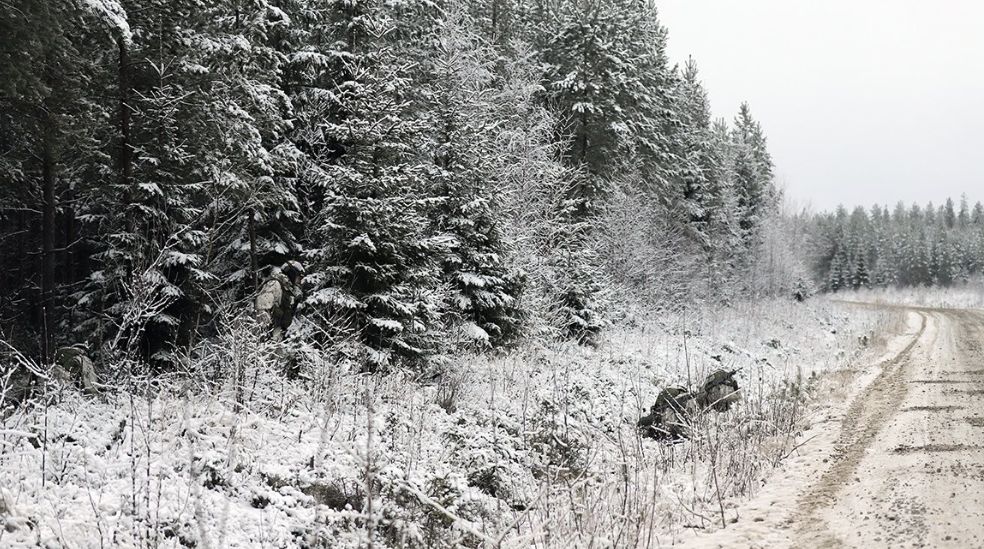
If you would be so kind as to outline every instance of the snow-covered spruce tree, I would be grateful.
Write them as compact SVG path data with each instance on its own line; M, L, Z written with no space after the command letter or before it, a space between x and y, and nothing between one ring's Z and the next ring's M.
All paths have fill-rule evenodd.
M738 198L734 184L735 178L734 146L731 140L730 128L724 119L719 119L714 122L712 129L713 172L708 175L707 202L704 208L706 220L706 229L710 243L708 262L708 281L713 293L726 295L735 285L733 281L738 274L739 258L744 252L738 204Z
M570 148L567 154L570 163L583 168L592 177L586 177L573 188L572 194L581 204L577 215L584 217L596 212L604 196L603 177L613 172L608 163L620 156L616 153L628 138L616 133L616 128L626 126L616 116L622 112L618 101L620 89L615 81L627 68L625 58L617 55L625 51L612 51L625 44L612 39L623 34L630 27L624 19L625 14L615 13L611 4L599 1L586 0L568 3L559 15L560 21L551 41L543 53L547 66L544 78L550 104L570 120Z
M930 285L932 282L932 273L930 265L930 243L927 237L927 233L925 227L917 226L913 230L909 235L907 250L906 284L912 286Z
M898 264L898 283L902 286L912 285L912 262L915 254L914 245L914 239L916 227L911 219L911 212L900 202L893 213L893 223L896 228L896 252Z
M457 9L465 9L472 22L474 32L486 42L493 45L505 45L517 38L522 39L524 34L523 16L525 0L458 0L454 3Z
M654 9L647 5L627 0L576 0L559 6L554 14L556 27L544 45L543 56L546 63L544 83L549 101L566 119L567 126L559 129L568 138L568 162L583 169L588 176L575 186L573 196L581 199L587 215L603 205L606 180L630 167L640 172L640 183L663 201L670 170L673 166L670 140L671 128L677 122L671 108L672 73L665 55L665 30L658 23Z
M859 250L856 254L851 279L851 287L854 289L869 288L871 280L866 254Z
M953 270L951 250L949 241L944 227L948 226L948 223L944 217L941 226L934 231L935 234L930 244L930 253L929 264L930 278L933 285L948 286L953 282Z
M970 223L971 216L970 211L970 207L967 195L965 193L960 196L959 210L957 217L957 224L961 229L965 229Z
M555 222L550 226L548 240L551 252L548 257L548 271L550 275L548 290L551 312L563 335L582 344L594 345L606 323L603 313L605 303L602 298L605 276L600 266L595 245L597 240L595 226L602 218L599 211L589 216L585 215L585 197L579 195L575 189L583 185L582 179L591 176L583 172L573 171L565 182L568 187L556 197L556 202L553 206L556 210Z
M18 319L0 328L29 355L47 359L56 345L69 341L76 319L72 313L71 299L65 299L83 274L83 234L79 216L90 192L97 185L107 163L102 147L105 134L94 121L105 120L114 106L108 98L87 91L100 84L100 70L106 58L97 53L111 47L115 39L129 39L129 31L119 19L118 7L112 1L94 5L32 0L16 0L0 6L0 136L0 177L4 182L0 187L0 264L4 265L0 280L0 309L5 319Z
M255 291L264 266L301 256L299 206L296 188L296 165L299 154L286 136L290 129L291 105L288 97L280 88L282 72L290 49L280 38L291 32L291 17L269 1L261 0L244 5L240 2L211 2L203 20L207 22L195 37L196 50L201 54L200 79L206 101L207 127L213 146L204 165L209 183L204 190L207 208L202 225L208 233L204 255L222 288L239 295Z
M626 154L628 165L638 172L638 180L635 184L654 204L669 208L675 208L674 199L686 174L693 174L709 167L696 168L699 155L694 154L695 136L694 128L700 127L699 100L694 94L688 100L681 74L677 67L670 64L667 52L667 30L659 21L654 3L632 2L619 9L633 9L637 15L633 32L639 42L636 50L630 53L639 75L637 90L630 100L631 151Z
M590 228L606 204L614 175L630 171L639 175L632 180L656 202L665 199L668 146L663 140L667 124L665 119L667 70L662 48L665 41L664 31L655 20L655 12L645 5L624 0L579 0L554 6L550 30L541 29L542 56L546 64L543 79L548 105L557 110L565 124L557 129L566 146L565 158L569 166L576 170L560 207L561 217L569 227L557 231L556 240L565 252L556 258L555 271L564 275L556 281L560 299L557 304L560 317L567 317L565 332L582 341L592 341L602 325L596 292L601 286L591 247Z
M954 235L951 244L951 265L952 279L954 283L964 283L969 280L974 268L973 261L969 252L970 248L970 244L967 240L965 235L961 232Z
M410 76L396 44L388 38L395 25L382 2L367 0L330 3L325 13L326 41L308 54L322 58L326 71L314 79L323 86L299 108L317 108L321 119L305 118L308 146L315 145L308 157L317 166L304 177L322 189L323 197L319 217L310 237L313 291L306 300L306 309L317 318L332 344L344 345L349 357L371 371L425 358L435 344L430 330L436 321L438 268L436 259L441 251L437 239L427 238L427 215L432 202L425 194L424 162L417 155L424 127L409 109Z
M835 255L831 263L827 285L828 291L835 292L846 289L850 286L849 268L848 264L849 260L846 252L842 247Z
M957 217L956 206L952 198L953 197L948 197L945 203L941 208L941 221L947 229L952 229L956 227L957 223Z
M872 282L875 286L884 288L895 286L898 282L898 256L897 233L893 230L886 207L883 212L877 231L877 240L875 246L876 256L872 271Z
M185 25L195 21L195 2L144 2L134 5L124 3L135 40L119 44L115 78L118 90L118 108L114 148L116 159L115 174L96 201L86 220L98 227L98 248L93 257L99 264L79 302L89 311L89 322L81 328L105 341L128 341L141 355L161 366L175 362L175 346L187 342L189 331L187 322L198 304L188 296L199 293L195 288L209 275L201 269L200 250L204 235L194 226L202 212L199 198L202 188L202 172L197 162L210 144L201 129L203 112L195 98L193 79L196 55L189 45L194 32ZM166 306L159 306L137 326L125 320L136 293L153 291Z
M425 73L424 94L433 165L428 171L432 194L437 202L432 210L433 231L447 241L446 255L442 259L443 280L452 293L443 309L444 320L479 344L499 346L519 335L523 315L517 305L523 284L523 272L509 268L506 257L508 252L503 236L500 197L504 185L499 179L497 90L492 87L494 53L470 27L471 23L462 9L452 5L445 13L436 30Z
M674 210L681 218L693 239L705 248L710 248L713 243L709 225L714 198L715 184L711 179L720 172L718 164L720 158L715 154L711 122L710 107L707 94L699 80L696 62L690 57L682 72L677 92L681 123L678 132L681 144L680 159L682 165L678 175L679 182L674 188Z
M930 204L924 207L915 204L908 208L900 202L891 212L885 207L875 206L868 212L858 206L849 216L843 207L839 207L834 215L824 214L815 217L813 230L813 241L817 250L817 274L831 282L843 278L840 272L846 264L851 287L874 285L882 287L895 285L906 286L938 285L947 286L968 281L979 273L981 268L981 253L970 207L962 199L959 210L950 207L951 201L938 208Z
M564 336L581 344L594 345L598 343L598 338L606 323L602 313L604 306L602 300L604 275L597 266L599 262L587 236L588 228L581 222L567 220L558 226L553 236L556 240L556 244L549 258L551 277L549 291L552 311L558 318ZM572 201L567 201L568 208L576 208Z
M749 106L746 102L741 107L733 128L735 188L738 196L739 223L746 245L751 247L756 240L758 230L769 213L775 211L778 204L778 196L773 184L773 166L771 157L766 146L766 140L759 123L752 118Z
M934 228L942 219L942 211L937 208L931 200L922 210L923 219L922 226L929 228Z
M984 205L980 202L976 202L973 208L970 218L970 223L975 226L979 228L984 227Z
M740 258L747 255L741 227L742 213L740 198L735 186L738 170L746 166L738 161L738 155L747 149L745 145L735 142L731 130L723 119L712 122L707 94L700 82L696 64L691 58L683 69L675 89L675 104L679 119L673 130L676 137L672 142L677 148L674 158L679 167L674 171L673 198L673 209L692 239L701 245L706 255L708 285L712 294L724 295L732 285L728 281L735 278ZM758 215L775 216L778 212L768 209ZM765 148L764 139L758 146ZM767 150L763 157L768 160Z

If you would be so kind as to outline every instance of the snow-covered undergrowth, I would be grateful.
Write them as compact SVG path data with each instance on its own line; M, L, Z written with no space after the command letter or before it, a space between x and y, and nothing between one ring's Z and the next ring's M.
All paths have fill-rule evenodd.
M50 404L21 408L5 419L0 430L0 546L137 547L654 547L670 543L687 529L730 521L729 508L760 485L770 469L793 449L804 424L811 376L861 360L875 330L891 320L886 313L817 301L806 304L772 301L704 311L655 322L636 320L612 330L599 348L530 345L505 356L462 356L439 378L422 380L406 374L371 376L338 371L312 357L302 360L310 379L292 381L279 374L279 352L246 335L231 333L217 343L211 357L180 378L132 379L129 388L91 399L72 390L50 395ZM729 412L695 418L692 441L668 446L639 436L634 424L666 384L695 384L716 368L738 368L744 401Z
M914 287L902 289L885 288L863 289L835 294L838 299L879 304L892 304L939 308L963 308L980 309L984 308L984 280L975 280L969 282L948 287Z

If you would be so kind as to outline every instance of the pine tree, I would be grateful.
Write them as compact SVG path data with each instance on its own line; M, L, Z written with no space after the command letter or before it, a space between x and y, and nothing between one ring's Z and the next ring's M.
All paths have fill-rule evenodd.
M735 187L735 166L734 149L730 129L724 119L718 119L712 127L712 146L715 170L708 177L708 193L709 200L706 208L708 232L712 243L710 267L717 277L721 277L717 286L726 287L720 283L730 277L739 257L744 254L742 234L740 223L739 201Z
M855 265L851 280L851 286L856 289L866 288L870 286L870 277L866 259L864 253L859 253L856 257Z
M977 202L974 207L971 216L971 223L977 227L984 226L984 206L981 202Z
M952 229L956 226L957 220L957 215L955 209L954 201L948 197L943 208L942 221L947 229Z
M933 228L938 224L940 224L944 221L942 213L942 208L937 208L931 200L922 211L923 213L923 222L925 226Z
M139 352L159 366L176 363L176 346L188 343L191 334L189 320L199 305L193 295L200 294L199 285L210 276L201 269L203 233L195 224L201 218L202 164L206 151L214 144L202 128L204 117L195 82L198 52L190 46L194 30L184 25L196 19L194 2L155 2L146 0L138 6L124 5L137 42L119 44L118 67L113 77L119 90L115 177L102 188L86 218L99 227L98 248L92 256L98 265L79 299L89 318L79 329L97 335L102 342L126 343L125 352ZM133 317L142 306L148 309Z
M598 337L605 324L599 312L601 307L597 300L601 292L600 275L592 266L595 262L590 251L581 246L568 246L553 256L553 270L557 276L555 294L557 298L554 311L562 318L566 337L582 344L593 345L598 344Z
M828 291L835 292L848 288L850 284L848 270L848 256L846 251L842 247L834 256L830 269L827 285Z
M962 194L960 199L959 212L957 215L957 224L962 228L966 228L970 223L970 209L968 199L966 194Z
M931 259L931 278L934 285L945 286L951 285L954 281L954 256L950 241L945 231L940 230L937 235L932 244Z

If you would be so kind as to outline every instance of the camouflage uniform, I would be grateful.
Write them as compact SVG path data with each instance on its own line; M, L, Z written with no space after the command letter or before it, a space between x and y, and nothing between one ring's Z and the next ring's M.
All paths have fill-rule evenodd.
M660 440L666 439L673 440L680 440L687 436L687 415L693 411L693 396L682 387L669 387L660 392L648 415L640 419L637 425L642 431L644 435Z
M701 408L711 408L719 412L727 411L734 404L740 400L739 386L734 378L736 371L732 370L718 370L709 375L697 399Z
M669 387L660 392L648 415L640 419L637 425L643 435L659 440L679 441L690 436L690 420L698 414L710 409L720 412L726 411L741 399L737 382L734 378L736 371L718 370L709 375L699 392L692 393L681 387Z
M262 325L272 330L272 340L277 341L282 341L284 332L292 322L295 309L302 296L300 285L300 278L303 274L303 268L295 260L287 263L280 269L275 268L269 277L260 289L256 297L254 306L257 320Z
M55 367L53 372L55 377L67 384L78 382L87 394L98 394L97 379L94 364L81 347L61 347L54 352L54 359Z

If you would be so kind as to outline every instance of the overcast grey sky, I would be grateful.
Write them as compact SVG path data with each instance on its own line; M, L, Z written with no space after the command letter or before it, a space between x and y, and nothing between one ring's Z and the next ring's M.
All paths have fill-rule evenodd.
M972 201L984 199L984 26L984 2L949 0L657 0L662 20L669 30L669 52L673 60L682 63L690 54L697 60L716 115L732 119L742 101L746 99L767 133L780 180L798 204L811 203L816 210L859 204L940 201L966 193Z

